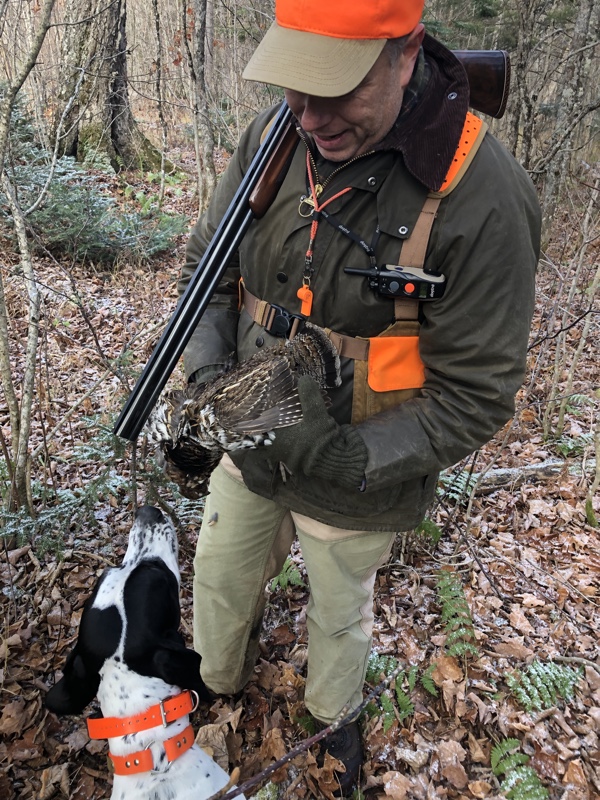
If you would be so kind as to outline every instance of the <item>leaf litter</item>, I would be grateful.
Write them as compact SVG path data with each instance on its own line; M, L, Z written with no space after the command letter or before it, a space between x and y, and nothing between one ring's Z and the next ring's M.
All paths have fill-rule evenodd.
M546 477L537 475L474 494L469 505L448 499L436 507L434 521L444 533L437 547L421 536L399 536L392 559L377 577L373 650L430 675L438 695L431 695L418 680L409 695L415 711L404 719L394 708L388 718L380 708L362 719L365 753L361 783L364 800L496 799L502 796L489 758L494 744L515 736L552 800L598 800L600 796L600 666L599 651L600 531L589 523L585 511L591 450L564 458L564 468ZM104 742L89 741L83 717L58 718L44 709L43 699L74 643L83 605L102 570L122 560L133 511L130 492L131 466L127 456L117 463L116 490L96 497L87 525L64 525L58 545L40 547L38 540L5 539L0 567L3 629L0 645L0 797L26 800L68 797L92 800L109 797L111 785ZM44 296L39 392L33 422L31 446L38 454L34 469L47 494L39 505L58 503L57 488L82 492L104 464L77 457L78 449L95 436L95 419L106 414L106 425L120 409L134 380L124 370L118 375L109 368L131 346L138 369L145 363L176 302L176 282L183 242L169 258L142 266L124 265L113 273L38 261ZM308 590L301 552L295 544L291 558L305 585L270 586L259 660L253 677L239 698L223 698L200 706L193 719L200 743L225 769L240 768L239 784L269 766L313 733L304 700L307 650L306 609ZM478 464L513 470L557 456L542 439L540 415L523 389L520 414L479 455ZM506 679L525 670L537 659L582 669L572 700L541 710L523 710ZM448 655L435 582L442 567L459 573L472 617L478 655L464 659ZM270 777L269 798L331 798L336 787L332 759L317 765L317 747L300 754ZM192 511L164 485L137 485L137 502L150 498L177 513L180 533L182 581L182 630L191 643L192 563L201 510ZM13 354L15 372L21 371L26 317L19 309L19 277L9 273L5 286L17 343ZM575 389L583 394L598 383L598 366L591 353L580 370ZM567 411L567 432L574 437L586 430L584 417ZM77 403L77 409L50 439L43 439ZM7 410L0 407L4 437L9 438ZM539 310L531 340L540 335L543 321ZM600 517L600 499L593 498L594 513ZM183 380L179 367L173 381Z

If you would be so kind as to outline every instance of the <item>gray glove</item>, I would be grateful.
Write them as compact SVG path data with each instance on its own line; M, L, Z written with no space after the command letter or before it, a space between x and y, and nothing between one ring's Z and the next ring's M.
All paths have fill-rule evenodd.
M308 376L301 376L298 382L298 391L302 406L303 418L299 424L275 430L275 439L270 446L266 445L247 452L247 458L258 458L281 463L293 474L302 473L308 477L330 480L348 488L359 489L364 478L368 455L367 448L362 438L352 425L339 425L328 412L321 390L316 382Z
M194 371L189 377L187 383L199 385L208 381L224 371L225 367L221 365L207 365Z

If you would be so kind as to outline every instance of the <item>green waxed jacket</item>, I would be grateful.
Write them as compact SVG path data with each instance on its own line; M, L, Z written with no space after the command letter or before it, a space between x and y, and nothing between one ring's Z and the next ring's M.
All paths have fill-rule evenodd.
M254 491L322 522L350 529L407 530L420 523L432 498L439 471L457 462L489 440L514 413L514 397L524 378L527 341L534 304L534 280L539 248L540 212L535 192L525 172L494 137L488 133L458 187L442 200L427 251L426 268L444 273L447 283L444 298L422 304L419 343L426 381L419 395L362 422L357 428L368 449L365 491L348 492L334 482L314 481L302 475L291 475L284 483L276 464L239 459L246 484ZM188 377L209 366L225 364L233 352L242 361L275 340L238 307L238 280L241 275L251 294L299 313L298 289L301 285L311 220L298 214L301 197L306 194L306 145L301 141L277 198L265 216L252 225L184 353ZM376 247L378 264L397 263L402 241L410 235L429 189L439 188L415 164L415 141L404 149L388 137L380 149L347 165L334 176L321 200L349 186L353 189L330 204L327 209L345 226L370 243L379 224L380 233ZM369 267L367 252L333 226L321 220L314 248L313 307L311 322L351 336L374 337L394 322L393 301L371 291L365 278L343 273L344 266ZM182 292L259 145L261 135L276 108L261 113L244 134L207 210L191 232L180 286ZM404 138L414 116L414 135L428 154L442 153L442 176L447 169L448 131L442 121L422 128L413 110L403 119ZM331 392L331 412L340 424L350 422L354 362L342 358L343 386ZM435 75L442 94L450 85L442 67ZM434 57L443 62L449 58L438 45ZM319 160L316 166L326 174L327 163Z

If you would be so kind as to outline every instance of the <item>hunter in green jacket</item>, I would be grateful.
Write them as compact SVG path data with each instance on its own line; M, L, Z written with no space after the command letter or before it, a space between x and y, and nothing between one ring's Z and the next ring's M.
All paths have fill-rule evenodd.
M393 377L391 390L378 392L368 357L348 357L341 345L342 386L329 392L332 404L327 410L315 385L300 387L305 419L298 427L277 431L275 446L226 457L213 476L195 561L195 639L206 684L216 692L233 693L252 675L264 604L264 586L279 570L297 533L311 587L306 705L319 722L332 722L343 708L359 705L371 639L374 572L387 558L396 532L412 529L421 521L433 497L438 474L487 442L513 416L515 395L523 380L539 247L540 213L534 189L524 170L494 137L482 129L459 178L441 192L465 129L469 89L464 70L452 53L422 31L420 2L379 1L388 27L379 28L366 4L341 2L339 11L323 22L316 0L307 0L319 22L318 30L310 31L311 14L297 14L293 0L278 0L275 22L248 67L244 76L285 86L287 102L298 120L299 142L281 189L264 218L253 223L184 354L188 379L202 382L234 356L241 361L277 340L255 309L269 304L292 316L303 310L298 289L310 285L310 321L347 339L368 340L393 335L401 348L413 341L423 374ZM423 248L425 273L445 276L444 293L438 300L408 300L409 310L399 312L393 298L371 289L367 278L343 270L400 264L428 197L437 197L433 226ZM276 108L261 113L245 132L207 210L190 235L180 287L183 291L257 149ZM362 760L356 723L340 730L327 748L347 766L339 775L341 791L350 791ZM355 70L340 68L364 60Z

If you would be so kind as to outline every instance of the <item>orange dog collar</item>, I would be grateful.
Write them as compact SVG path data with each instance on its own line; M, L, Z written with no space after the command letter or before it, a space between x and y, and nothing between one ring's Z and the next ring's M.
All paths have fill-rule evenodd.
M109 757L112 762L114 774L119 776L130 775L154 770L154 760L151 750L147 748L124 756L119 756L109 753ZM162 742L168 762L171 763L181 756L194 745L194 731L190 724L181 733Z
M88 718L87 725L90 738L95 739L105 739L117 737L139 732L161 725L165 727L170 723L194 711L198 705L199 699L196 692L187 690L152 706L142 713L123 718L113 717Z

